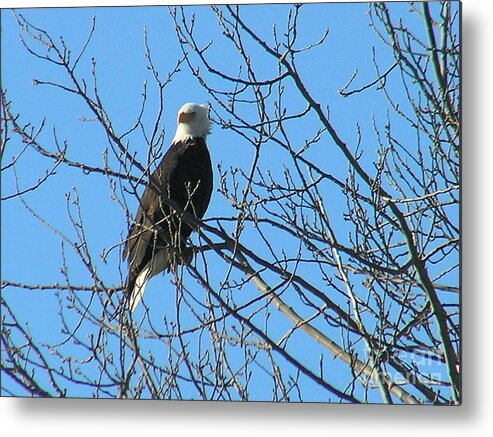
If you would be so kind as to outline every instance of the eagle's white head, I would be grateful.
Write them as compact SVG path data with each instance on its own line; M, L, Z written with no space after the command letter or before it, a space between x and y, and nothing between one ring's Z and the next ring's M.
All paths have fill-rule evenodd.
M179 109L177 119L177 129L172 143L184 140L191 137L201 137L205 138L211 131L211 122L209 118L209 108L204 105L193 103L186 103Z

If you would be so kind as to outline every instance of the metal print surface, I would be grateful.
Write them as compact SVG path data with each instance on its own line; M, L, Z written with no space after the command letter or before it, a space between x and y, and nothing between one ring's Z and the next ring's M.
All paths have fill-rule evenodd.
M395 404L458 405L461 398L460 353L459 177L460 149L460 2L425 2L28 9L2 10L2 310L1 396Z

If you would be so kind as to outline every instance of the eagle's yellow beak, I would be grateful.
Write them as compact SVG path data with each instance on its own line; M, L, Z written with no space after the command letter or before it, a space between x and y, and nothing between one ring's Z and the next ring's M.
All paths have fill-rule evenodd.
M191 113L185 112L180 112L178 118L178 123L186 123L190 122L195 118L196 114L195 112L189 112Z

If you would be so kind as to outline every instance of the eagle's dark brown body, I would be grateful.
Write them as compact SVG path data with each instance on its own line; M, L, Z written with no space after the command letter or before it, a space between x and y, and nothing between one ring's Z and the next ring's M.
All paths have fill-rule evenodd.
M181 208L199 219L202 218L209 204L213 188L213 174L210 156L204 137L196 137L174 142L151 177L153 183L149 183L141 199L134 223L131 227L123 256L128 259L129 267L127 289L130 296L138 287L139 299L147 280L153 275L169 267L175 258L172 254L180 253L185 246L185 241L190 235L192 231L191 227L181 220L181 216L166 204L165 199L170 199ZM143 276L139 284L139 275ZM174 249L170 251L170 243Z

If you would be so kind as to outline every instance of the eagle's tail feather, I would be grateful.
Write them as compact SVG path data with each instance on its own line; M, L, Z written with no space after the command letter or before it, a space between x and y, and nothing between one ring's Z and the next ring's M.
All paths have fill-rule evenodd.
M170 249L166 248L162 248L156 252L152 258L138 274L134 280L128 282L128 289L129 306L131 313L135 310L141 300L148 282L152 277L163 271L170 266L171 258Z
M147 283L151 276L151 267L149 262L144 268L138 275L136 279L130 294L130 311L133 312L136 308L143 296Z

